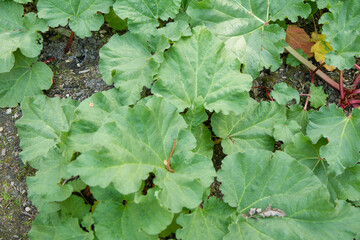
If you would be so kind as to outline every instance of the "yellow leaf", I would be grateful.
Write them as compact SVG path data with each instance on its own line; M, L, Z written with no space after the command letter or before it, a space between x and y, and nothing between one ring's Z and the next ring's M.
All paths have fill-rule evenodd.
M325 41L325 39L326 35L324 34L319 34L315 32L311 33L311 36L310 41L315 42L321 41L319 40Z
M334 66L330 65L330 66L326 64L325 64L322 66L326 68L324 69L327 69L329 71L334 71L336 68ZM318 62L320 63L321 64L322 64L326 61L322 60Z
M330 44L330 42L326 42L325 39L326 35L324 34L320 34L313 32L311 35L311 41L315 42L315 43L311 48L311 52L314 53L315 60L321 64L323 64L325 61L325 56L329 51L333 51L333 49ZM332 71L335 69L337 69L333 66L329 66L325 64L324 66L328 71Z

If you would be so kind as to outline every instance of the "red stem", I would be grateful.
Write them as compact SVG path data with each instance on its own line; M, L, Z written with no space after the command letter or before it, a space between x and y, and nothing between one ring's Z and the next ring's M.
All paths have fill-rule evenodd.
M352 92L352 93L356 94L360 93L360 89L357 89Z
M341 69L340 73L340 77L339 81L340 91L341 100L344 100L345 96L343 86L343 72Z
M311 94L298 94L301 96L309 96Z
M357 89L356 88L360 80L360 72L355 79L352 86L353 89Z
M270 98L271 101L275 101L274 100L270 95L270 94L267 90L266 88L263 89L266 91L268 98Z
M360 100L351 99L350 101L349 99L349 103L352 104L356 103L360 103Z
M66 47L64 51L65 54L67 54L69 50L74 37L74 32L72 31L68 41Z
M270 94L267 89L266 87L262 86L257 86L255 87L251 87L254 88L259 88L263 89L266 93L268 98L272 101L274 101L274 100L270 95Z
M48 64L50 62L55 60L55 58L51 58L42 62L46 63L44 64Z
M354 64L356 68L358 68L360 71L360 66L356 64Z
M307 111L307 107L309 100L309 99L311 95L311 91L309 88L309 91L307 95L307 97L303 110L306 111ZM311 70L309 70L310 73L312 77L311 84L312 84L314 83L315 75L314 76L315 72ZM317 69L316 69L316 71L321 71Z

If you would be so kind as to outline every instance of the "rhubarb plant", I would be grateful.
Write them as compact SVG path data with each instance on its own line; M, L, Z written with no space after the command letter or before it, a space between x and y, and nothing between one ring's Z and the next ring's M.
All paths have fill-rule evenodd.
M39 55L42 48L42 36L37 32L40 31L44 32L48 30L48 26L45 21L38 18L35 13L29 13L23 16L23 6L10 0L0 1L0 73L9 72L12 68L14 66L15 60L14 52L18 49L20 49L21 53L27 57L32 58L36 57Z
M358 24L360 17L358 13L360 10L360 2L355 0L351 0L349 1L341 1L337 4L333 4L330 8L330 12L323 15L319 22L323 24L323 32L326 36L326 40L330 42L332 47L334 50L326 54L326 64L335 66L341 70L353 67L354 63L354 56L359 57L360 48L358 43L359 41L360 26Z
M98 12L109 13L109 7L113 4L113 0L107 0L103 1L97 0L84 1L78 0L74 1L56 0L39 0L37 4L38 12L39 17L46 20L50 27L64 26L68 24L71 30L75 32L78 36L82 38L91 36L91 31L97 31L101 26L104 22L104 17L102 14L98 14Z
M106 83L115 87L111 90L100 92L81 102L39 95L19 94L18 98L11 98L8 92L14 94L26 90L17 86L29 81L36 90L48 88L41 78L49 77L44 63L34 63L17 51L14 69L0 75L1 84L6 83L5 91L0 89L0 99L15 105L20 100L23 116L16 124L21 141L21 160L39 171L27 180L29 198L40 211L29 233L30 239L154 239L175 237L182 239L352 239L359 233L360 210L354 206L360 199L360 170L358 166L360 146L360 109L353 109L345 113L334 104L325 104L325 95L312 84L305 105L300 99L300 93L283 83L274 86L267 101L259 102L250 97L252 81L264 67L274 70L280 65L280 56L285 46L285 30L274 21L287 18L292 21L310 14L310 6L299 0L268 2L231 0L153 1L121 0L113 1L64 1L38 0L39 17L47 20L50 26L67 25L81 37L89 35L91 30L97 30L103 21L101 13L107 13L110 5L120 19L127 19L128 33L113 36L100 51L100 71ZM338 19L339 10L348 7L347 3L335 3L325 19ZM149 88L152 93L144 97L143 87ZM223 160L217 156L219 151L226 156ZM0 4L17 4L8 0ZM324 6L330 2L319 1ZM334 65L341 68L338 60Z

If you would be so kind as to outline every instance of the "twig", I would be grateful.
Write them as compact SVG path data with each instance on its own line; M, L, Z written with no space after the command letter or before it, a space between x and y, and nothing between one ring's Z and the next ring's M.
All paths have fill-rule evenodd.
M79 192L84 201L88 204L91 205L87 199L81 191Z
M86 73L90 71L90 69L87 69L85 70L80 71L77 73L81 74Z
M173 173L174 171L175 170L171 169L171 158L174 152L176 143L176 139L175 137L173 144L171 152L169 156L168 160L164 160L164 164L165 164L167 170Z
M26 212L21 211L21 213L30 217L33 217L33 215Z
M66 179L63 181L62 186L64 186L67 182L75 180L79 178L81 176L78 175L76 176L74 176L68 179Z
M341 69L340 74L339 80L340 92L341 100L344 100L345 96L344 94L343 83L343 72Z
M316 70L318 68L314 65L309 61L303 57L292 48L293 47L288 46L284 48L290 53L298 60L308 68L312 71ZM340 88L339 84L332 79L323 72L321 70L317 70L315 73L331 86L336 89L339 90L340 90Z
M317 34L318 32L316 26L314 15L312 15L313 24L314 24L315 33Z
M67 54L69 50L74 37L74 32L72 31L68 41L66 47L64 51L65 54Z

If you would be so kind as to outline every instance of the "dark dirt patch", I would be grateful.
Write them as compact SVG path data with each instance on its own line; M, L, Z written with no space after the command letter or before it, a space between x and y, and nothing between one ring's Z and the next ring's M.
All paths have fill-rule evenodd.
M69 52L65 55L64 50L71 32L69 29L63 28L52 29L48 32L44 34L44 47L42 52L38 58L42 61L52 60L49 65L54 71L53 85L49 90L45 92L48 97L60 97L65 98L70 97L75 100L81 101L89 97L94 93L112 88L103 81L99 72L99 50L109 39L113 33L105 26L98 32L94 33L92 37L90 38L81 39L75 36L70 48Z
M15 108L3 109L0 110L0 240L21 239L27 239L27 233L31 227L31 223L34 219L36 213L36 209L27 198L26 176L34 175L35 171L30 167L24 166L20 159L19 154L21 150L19 146L19 139L17 135L17 130L15 126L15 121L21 117L21 112L19 107Z

